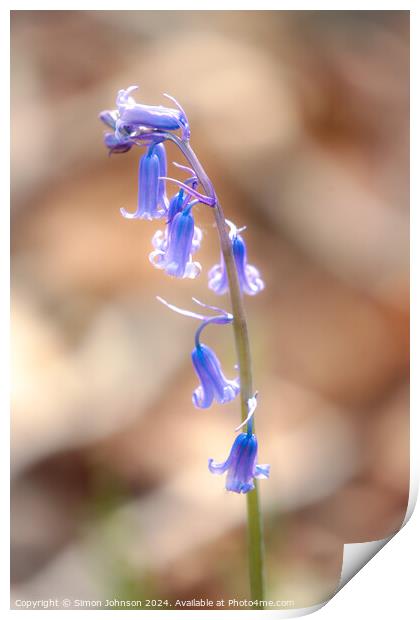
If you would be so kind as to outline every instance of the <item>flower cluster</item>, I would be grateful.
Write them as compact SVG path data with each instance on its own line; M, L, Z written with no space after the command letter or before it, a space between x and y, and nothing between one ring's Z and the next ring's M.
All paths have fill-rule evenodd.
M120 208L122 216L127 219L164 220L164 226L155 232L152 238L152 250L149 255L150 264L173 277L195 279L201 272L201 264L192 258L199 251L203 237L202 230L195 224L194 213L198 205L202 204L212 208L218 208L214 190L209 180L205 190L200 172L201 168L190 161L191 167L173 163L178 168L189 175L185 180L177 180L167 176L167 160L165 142L169 140L175 143L186 158L190 135L189 123L185 112L175 99L167 95L174 107L152 106L137 103L132 95L137 86L118 91L116 109L103 111L99 116L109 129L103 137L110 154L129 152L135 145L146 148L139 161L137 208L132 212ZM196 408L209 408L214 401L223 404L235 399L241 390L239 379L227 379L223 373L220 362L212 349L201 342L201 333L210 324L222 325L231 324L234 317L223 310L196 302L218 314L210 317L178 308L159 298L162 303L177 312L201 321L195 335L195 345L191 355L193 367L200 383L191 396ZM248 400L248 417L236 430L247 424L247 432L240 433L235 440L227 460L218 465L209 459L209 471L216 474L227 472L226 488L237 493L246 493L254 488L253 478L268 477L269 466L256 464L257 454L257 439L252 430L252 418L256 405L256 398ZM248 295L255 295L265 288L259 271L248 263L246 245L241 233L245 228L238 229L232 222L226 220L241 292ZM211 291L219 295L227 293L229 286L225 262L222 255L220 262L208 272L208 285ZM176 184L179 190L169 198L167 192L167 182Z

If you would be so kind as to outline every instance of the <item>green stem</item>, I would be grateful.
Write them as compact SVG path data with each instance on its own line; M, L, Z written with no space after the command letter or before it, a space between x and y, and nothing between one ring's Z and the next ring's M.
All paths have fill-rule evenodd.
M231 242L228 232L222 207L216 198L214 212L228 279L233 318L233 328L239 366L241 407L241 420L245 420L248 414L248 401L253 395L251 359L247 324L245 311ZM257 481L255 481L255 489L247 494L248 550L251 599L261 601L265 599L264 576L264 552L262 518L260 509L259 496ZM168 134L168 138L176 143L194 170L200 183L207 195L211 196L214 191L210 181L189 143L181 140L175 134ZM252 423L253 432L255 432L254 419Z

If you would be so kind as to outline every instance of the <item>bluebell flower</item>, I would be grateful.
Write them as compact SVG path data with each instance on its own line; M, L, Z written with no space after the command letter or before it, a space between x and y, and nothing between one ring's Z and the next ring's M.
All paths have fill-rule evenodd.
M195 371L200 381L200 385L194 390L192 400L194 405L198 408L208 408L214 400L222 404L230 401L234 399L240 391L239 379L229 380L223 374L219 360L213 350L209 347L201 343L200 338L202 331L210 324L230 324L233 320L233 316L223 310L202 303L195 299L193 300L200 305L210 309L222 313L218 315L210 318L199 314L181 309L173 305L158 297L158 300L174 311L186 316L199 319L202 323L197 330L195 336L195 347L192 353L192 360Z
M123 216L128 219L138 219L136 218L151 220L159 218L165 215L167 208L167 201L164 182L160 178L162 169L166 171L166 161L165 148L163 144L152 144L144 155L140 158L139 171L138 206L135 213L129 213L124 208L120 209Z
M171 202L169 210L171 217L165 232L159 231L153 237L152 242L155 248L149 256L151 262L157 269L162 269L169 275L180 278L188 278L193 279L198 276L201 271L201 266L198 262L192 261L192 253L198 249L201 241L201 231L195 226L193 216L191 212L192 202L182 209L183 203L182 196Z
M223 374L220 363L215 353L210 347L198 342L192 354L192 360L195 371L200 381L200 385L194 390L192 399L195 407L200 408L206 408L210 407L214 400L221 404L227 403L235 398L240 391L239 380L228 380Z
M240 233L243 229L238 230L232 222L225 220L229 226L230 230L229 236L232 242L233 253L237 269L240 287L243 293L250 295L255 295L264 289L264 283L257 268L247 263L247 252L245 243ZM228 282L226 268L223 255L221 255L220 263L211 268L208 274L208 280L209 288L217 294L225 294L228 290Z
M207 318L197 330L195 336L195 347L191 356L194 369L200 381L200 385L194 390L192 399L194 405L198 408L206 408L210 407L214 400L221 404L227 403L235 398L240 391L240 386L239 379L229 380L223 374L220 362L212 349L206 345L202 344L200 340L200 336L203 330L208 324L215 323L224 324L232 322L233 316L225 312L222 315L211 318Z
M180 128L188 131L188 121L184 112L177 102L175 102L179 109L160 106L152 106L137 103L130 94L139 87L131 85L129 88L120 90L118 93L116 103L121 120L125 123L132 125L166 131L172 131ZM175 101L172 97L168 97L173 101Z
M184 209L189 200L189 196L185 196L185 192L181 189L178 193L173 196L170 201L167 213L167 225L164 231L160 230L157 230L152 239L152 244L155 250L159 250L164 254L168 247L169 231L175 216ZM191 248L191 254L193 254L200 249L202 238L202 232L200 228L194 225L194 233ZM153 264L155 259L153 255L152 260Z
M183 109L173 97L165 95L175 107L153 106L137 103L132 95L137 85L118 91L115 110L102 111L99 117L108 128L103 140L111 153L125 153L135 146L145 147L147 152L140 158L138 178L139 188L137 210L132 214L121 208L122 215L127 218L152 220L166 216L166 228L156 232L152 238L153 250L148 257L153 265L172 276L180 278L195 278L201 271L201 265L191 259L202 242L202 232L195 224L192 208L200 203L219 210L216 214L217 225L221 214L214 188L189 145L190 131L187 117ZM218 313L210 317L178 308L157 297L161 302L174 311L199 320L200 324L195 334L194 348L191 354L193 368L200 382L192 394L193 405L198 408L209 408L214 401L222 404L232 401L240 392L240 379L226 379L216 353L200 339L203 330L210 324L224 325L233 323L234 316L224 310L195 301L200 305ZM226 461L217 464L210 458L207 465L212 474L226 474L226 490L237 493L246 493L254 489L254 478L269 478L270 465L257 465L258 442L254 432L253 417L257 404L257 393L248 402L248 410L235 430L241 433L236 437ZM265 287L258 270L248 263L246 245L240 234L243 230L226 220L241 292L254 296ZM189 175L183 181L167 176L166 140L176 143L189 166L173 163ZM227 293L229 286L223 254L219 263L209 271L209 287L217 294ZM169 202L166 193L166 182L178 185L178 192ZM238 311L238 323L243 321Z
M246 493L254 489L254 478L268 478L270 471L270 465L257 465L257 459L258 445L256 436L252 433L241 433L236 437L228 457L224 462L217 464L210 458L208 462L208 467L211 473L216 474L222 474L227 472L225 487L228 491L239 493Z

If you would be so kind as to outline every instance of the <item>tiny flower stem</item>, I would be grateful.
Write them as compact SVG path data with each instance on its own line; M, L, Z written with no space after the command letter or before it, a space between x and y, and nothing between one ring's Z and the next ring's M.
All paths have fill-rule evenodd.
M214 196L214 212L228 279L233 319L233 327L239 367L241 395L241 420L245 421L248 416L248 401L253 395L251 358L246 317L238 276L231 243L222 207L214 194L213 186L188 141L182 140L175 135L168 133L167 138L173 141L180 149L194 171L207 196ZM262 519L260 508L258 486L255 480L255 489L247 493L248 541L250 591L252 600L265 601L264 572L264 553ZM255 432L254 415L247 426L248 432Z

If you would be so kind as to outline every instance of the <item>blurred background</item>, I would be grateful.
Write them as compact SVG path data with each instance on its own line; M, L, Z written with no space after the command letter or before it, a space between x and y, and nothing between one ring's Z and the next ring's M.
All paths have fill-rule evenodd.
M157 294L180 306L191 307L191 296L225 306L208 291L206 273L220 256L212 216L203 208L198 219L205 233L199 259L204 271L198 281L174 281L151 267L147 258L157 223L123 220L118 210L136 208L138 151L107 157L98 111L113 107L117 89L139 83L138 101L164 105L163 91L174 95L186 109L192 126L192 143L215 186L228 217L246 229L250 262L261 269L267 288L258 297L246 299L259 404L257 421L261 463L272 463L271 479L260 484L265 517L269 598L293 600L296 607L314 605L332 594L340 578L343 544L380 539L399 529L406 511L408 487L408 395L409 311L408 268L409 12L400 12L12 11L12 318L13 327L12 452L12 599L72 598L86 599L248 598L244 498L224 491L224 479L207 473L208 456L220 461L227 456L238 420L238 402L202 412L194 409L190 396L197 383L190 361L195 322L173 314L154 300ZM218 352L227 376L233 379L235 359L231 330L209 327L206 341ZM169 161L180 156L170 146Z

